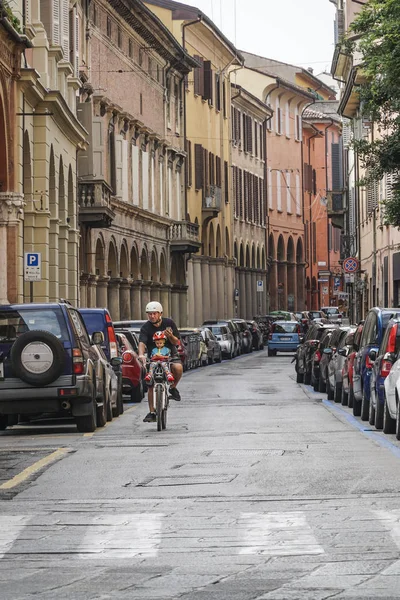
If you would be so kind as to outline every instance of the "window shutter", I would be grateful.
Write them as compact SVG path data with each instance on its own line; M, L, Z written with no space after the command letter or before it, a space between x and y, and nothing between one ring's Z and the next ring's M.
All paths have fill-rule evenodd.
M93 142L93 176L100 179L104 178L104 156L105 152L104 139L104 123L103 118L99 117L93 117L93 124L92 128L93 136L92 135Z
M217 156L216 157L216 185L219 187L221 187L221 182L222 184L221 177L221 158Z
M242 169L239 169L239 176L238 180L239 184L239 201L240 211L239 209L240 218L243 218L243 173Z
M270 168L268 168L268 204L270 209L274 208L273 207L272 185L272 173Z
M249 150L247 150L251 153L253 153L253 131L252 127L253 121L251 117L249 116L247 117L248 121L248 128L249 146Z
M227 107L226 88L226 83L224 78L223 77L222 84L222 91L223 99L222 97L223 109L223 117L226 118L227 114Z
M289 102L286 102L285 117L286 124L285 126L286 130L286 134L289 138L290 134L290 111Z
M61 30L62 38L61 43L63 50L64 60L68 61L70 60L69 51L69 41L70 33L69 29L70 25L69 8L69 0L62 0L61 8L62 12L61 19ZM57 0L55 0L55 4L57 4Z
M131 154L132 182L132 197L134 205L139 205L139 179L140 181L139 172L139 147L135 145L131 145L131 149L132 155ZM162 197L163 191L161 183L162 179L162 165L160 162L160 201L162 204Z
M31 24L31 18L32 20L31 11L31 0L24 0L25 10L25 24L27 25Z
M277 178L277 209L278 211L282 211L282 206L281 187L281 175L280 171L278 171L276 172Z
M45 28L47 35L51 45L60 46L60 19L59 2L52 0L40 0L40 17L43 24Z
M331 143L331 154L332 176L332 190L337 192L342 191L343 187L343 172L341 160L340 145L337 143Z
M215 74L215 96L216 94L215 103L216 108L219 112L221 109L221 97L220 74L216 73Z
M203 96L202 94L204 100L209 100L211 104L213 101L213 74L211 66L211 61L204 61L203 66L204 83Z
M78 171L80 176L88 176L92 177L94 172L93 169L93 152L94 148L92 127L93 123L92 121L93 117L92 110L93 112L93 107L92 103L83 102L77 104L77 117L88 133L88 137L89 143L85 149L78 152Z
M291 193L290 184L291 186L291 175L290 173L286 173L284 178L286 181L285 180L286 186L287 206L287 213L291 213L292 212Z
M195 189L198 190L202 189L204 185L204 158L203 147L199 144L195 144Z
M317 194L317 181L316 170L314 169L312 169L312 192L315 197Z
M237 112L238 116L237 117L238 137L237 140L238 138L239 146L242 141L242 137L241 120L241 114L239 110Z
M194 58L199 62L201 66L194 69L194 93L197 95L203 96L204 90L204 60L202 57L195 55Z
M254 153L257 158L258 156L258 125L256 121L254 123L254 130L255 134L254 139Z
M301 211L300 194L300 175L298 174L296 174L296 213L297 215L301 215Z
M208 189L210 184L209 161L209 152L205 149L203 150L204 158L203 164L204 170L204 185L207 191L206 193L208 193Z
M191 141L187 140L186 141L186 152L187 154L185 162L186 176L186 182L188 187L192 187L192 164L191 145Z
M76 7L75 5L69 12L69 34L70 38L69 51L69 60L74 69L74 73L75 77L79 77L79 18Z
M228 204L229 202L229 169L228 162L224 160L224 175L225 195L225 203Z

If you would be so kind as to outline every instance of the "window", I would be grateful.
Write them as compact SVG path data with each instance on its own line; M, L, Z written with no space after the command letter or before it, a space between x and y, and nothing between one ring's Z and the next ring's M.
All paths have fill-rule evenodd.
M139 48L139 56L138 60L139 66L142 66L143 64L143 49L141 48Z
M186 176L187 186L190 187L192 186L192 152L191 141L187 140L186 141L186 151L187 155L186 160Z
M204 87L203 96L202 96L204 100L208 100L209 104L212 105L213 103L213 73L212 68L211 61L204 61L203 65Z
M199 96L203 96L204 92L204 59L196 54L194 58L201 66L194 68L194 94Z
M199 144L195 144L195 189L198 190L202 189L204 184L204 158L203 147Z
M290 109L289 102L286 102L285 115L285 127L286 131L285 132L287 137L289 138L290 136Z
M282 205L281 186L281 175L280 171L277 171L276 174L277 194L277 210L282 213Z
M287 194L286 192L287 198L287 213L291 213L292 212L291 191L290 187L291 183L291 174L286 172L285 176L286 182L286 186Z
M280 105L280 99L276 97L276 109L275 111L276 125L275 129L276 133L281 134L282 132L282 113Z
M123 47L122 46L122 32L120 27L118 27L117 34L117 43L119 48Z
M130 37L128 44L128 54L130 58L133 58L133 42L131 38Z
M220 79L220 75L219 73L215 73L215 106L217 111L221 111L221 92Z
M112 25L110 17L107 17L106 32L107 30L107 37L111 38L112 34Z
M96 4L93 4L93 13L92 11L93 19L93 23L96 27L98 24L98 12Z
M143 112L143 97L141 93L140 95L140 113L142 116Z

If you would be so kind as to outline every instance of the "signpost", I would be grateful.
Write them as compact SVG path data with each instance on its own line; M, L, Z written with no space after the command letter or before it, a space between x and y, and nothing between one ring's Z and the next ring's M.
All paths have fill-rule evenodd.
M354 273L359 270L359 262L357 258L351 257L349 257L344 260L343 265L343 270L347 273Z
M30 282L30 302L33 302L33 282L42 281L41 264L41 253L37 252L24 252L24 281Z
M257 292L264 292L264 285L262 280L257 280Z

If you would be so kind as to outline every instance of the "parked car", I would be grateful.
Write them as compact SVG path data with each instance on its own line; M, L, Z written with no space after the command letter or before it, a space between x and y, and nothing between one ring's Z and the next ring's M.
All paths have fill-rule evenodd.
M400 440L400 406L399 402L400 394L400 319L395 321L391 321L390 333L387 341L393 350L394 344L394 351L386 355L386 359L390 359L391 367L387 375L384 379L384 388L383 427L384 434L395 433L398 440Z
M116 330L116 336L119 350L122 357L122 388L123 394L129 395L132 402L141 402L144 396L145 385L144 384L145 370L138 357L137 348L133 345L128 336L129 330Z
M292 321L292 322L297 321L295 314L293 312L281 310L276 310L278 311L273 311L269 314L277 319L281 321L281 320Z
M383 338L384 333L388 323L393 316L400 314L400 310L396 309L374 307L368 312L363 329L360 344L360 348L356 356L354 363L353 386L354 393L353 412L354 416L361 416L361 420L367 420L369 415L370 389L370 380L372 372L373 363L370 354L371 349L375 351L375 357Z
M258 316L254 317L254 319L257 323L261 330L263 334L264 344L268 344L268 337L271 329L272 323L279 319L277 318L279 317L268 315L264 315L262 316Z
M126 320L124 321L117 321L113 322L114 328L117 329L122 329L120 328L126 329L126 328L131 330L137 334L139 334L141 327L148 321L144 320Z
M302 319L302 312L298 311L295 311L294 314L296 318L300 323Z
M334 331L333 328L326 328L323 332L318 344L311 353L311 380L310 382L315 391L325 392L326 388L327 366L331 356L331 354L326 354L325 350L330 347L330 342Z
M375 350L370 350L369 356L373 365L371 374L370 387L369 423L379 429L383 428L384 409L385 397L385 380L388 376L392 368L393 364L397 359L398 352L400 348L400 320L397 318L389 321L382 339L382 342L375 357Z
M268 356L276 356L277 352L295 352L301 342L300 337L301 332L299 323L296 321L288 321L285 320L281 321L276 321L272 326L271 333L269 334L268 345Z
M339 307L331 306L320 307L320 311L326 315L326 318L333 323L340 325L342 324L342 312L341 314L338 308Z
M192 329L188 328L186 329L179 329L179 333L184 344L186 356L185 357L185 363L184 368L189 369L199 368L206 359L207 350L205 346L201 335L199 329Z
M104 338L101 346L110 364L112 359L119 357L118 347L114 327L109 311L105 308L80 308L79 312L83 318L87 329L90 335L95 331L102 331ZM118 394L117 405L113 409L113 417L116 417L124 412L122 389L122 370L121 361L116 365L115 363L113 367L118 379Z
M331 359L328 364L327 377L327 388L328 398L332 399L337 403L341 402L342 392L342 372L345 360L352 345L355 329L356 328L346 327L340 327L331 339L332 354Z
M222 351L217 339L211 330L206 327L199 329L207 349L207 354L208 362L209 366L215 362L220 363L222 360Z
M245 320L241 319L232 319L232 320L240 330L241 344L241 354L245 353L247 354L253 352L253 338L248 324Z
M254 321L247 321L247 323L249 327L252 334L252 342L253 350L263 350L264 348L264 336L262 331L257 322L253 320Z
M103 333L96 330L89 336L82 318L78 311L66 303L32 304L6 305L0 306L0 430L15 422L19 414L32 416L47 413L66 416L72 415L80 432L93 432L97 425L97 416L103 414L103 405L105 398L98 399L97 389L102 387L103 381L99 379L98 354L94 345L103 341ZM120 363L120 358L116 357L115 363Z
M235 341L233 336L227 325L219 324L217 325L207 325L207 326L215 336L220 346L223 357L224 356L231 359L235 356Z
M234 342L233 356L229 358L232 358L241 355L241 348L242 346L240 329L238 327L232 320L208 320L203 322L203 326L218 325L222 325L227 326L233 338Z
M342 396L341 401L342 405L348 405L351 409L353 406L354 398L353 383L354 361L358 351L364 324L364 321L360 321L356 328L354 335L352 344L350 347L349 352L344 362L342 373Z
M297 383L301 383L310 384L311 380L312 366L313 355L315 350L316 349L325 329L331 329L331 324L325 325L319 323L315 323L310 327L304 340L300 345L296 353L295 360L295 368L297 376L296 379Z
M92 345L98 356L96 368L98 382L101 382L97 389L96 397L97 403L97 427L103 427L107 421L111 421L116 410L118 399L118 378L111 364L107 359L102 349L100 344L103 336L100 336L99 343Z

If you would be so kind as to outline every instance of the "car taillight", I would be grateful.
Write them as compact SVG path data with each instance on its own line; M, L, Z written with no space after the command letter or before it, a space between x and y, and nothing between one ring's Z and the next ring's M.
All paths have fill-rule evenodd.
M110 347L110 358L118 357L118 350L116 338L114 329L110 316L106 313L106 318L108 334L109 341Z
M381 376L386 378L389 374L392 366L392 363L391 362L387 360L383 360L381 365L380 374Z
M131 352L127 351L123 353L122 358L124 363L129 363L133 360L134 356Z
M314 362L319 362L321 359L321 354L319 350L317 350L314 355Z
M272 336L273 337L271 332L268 337L269 340L272 340Z
M84 373L84 361L83 357L82 352L79 348L75 348L72 350L73 372L73 373L78 375Z
M367 354L366 359L365 365L367 369L372 369L373 367L373 363L368 355Z
M396 349L396 340L398 324L394 325L393 326L389 334L389 337L386 349L387 354L388 353L395 353Z
M301 332L301 327L299 326L297 326L297 333L300 334Z

